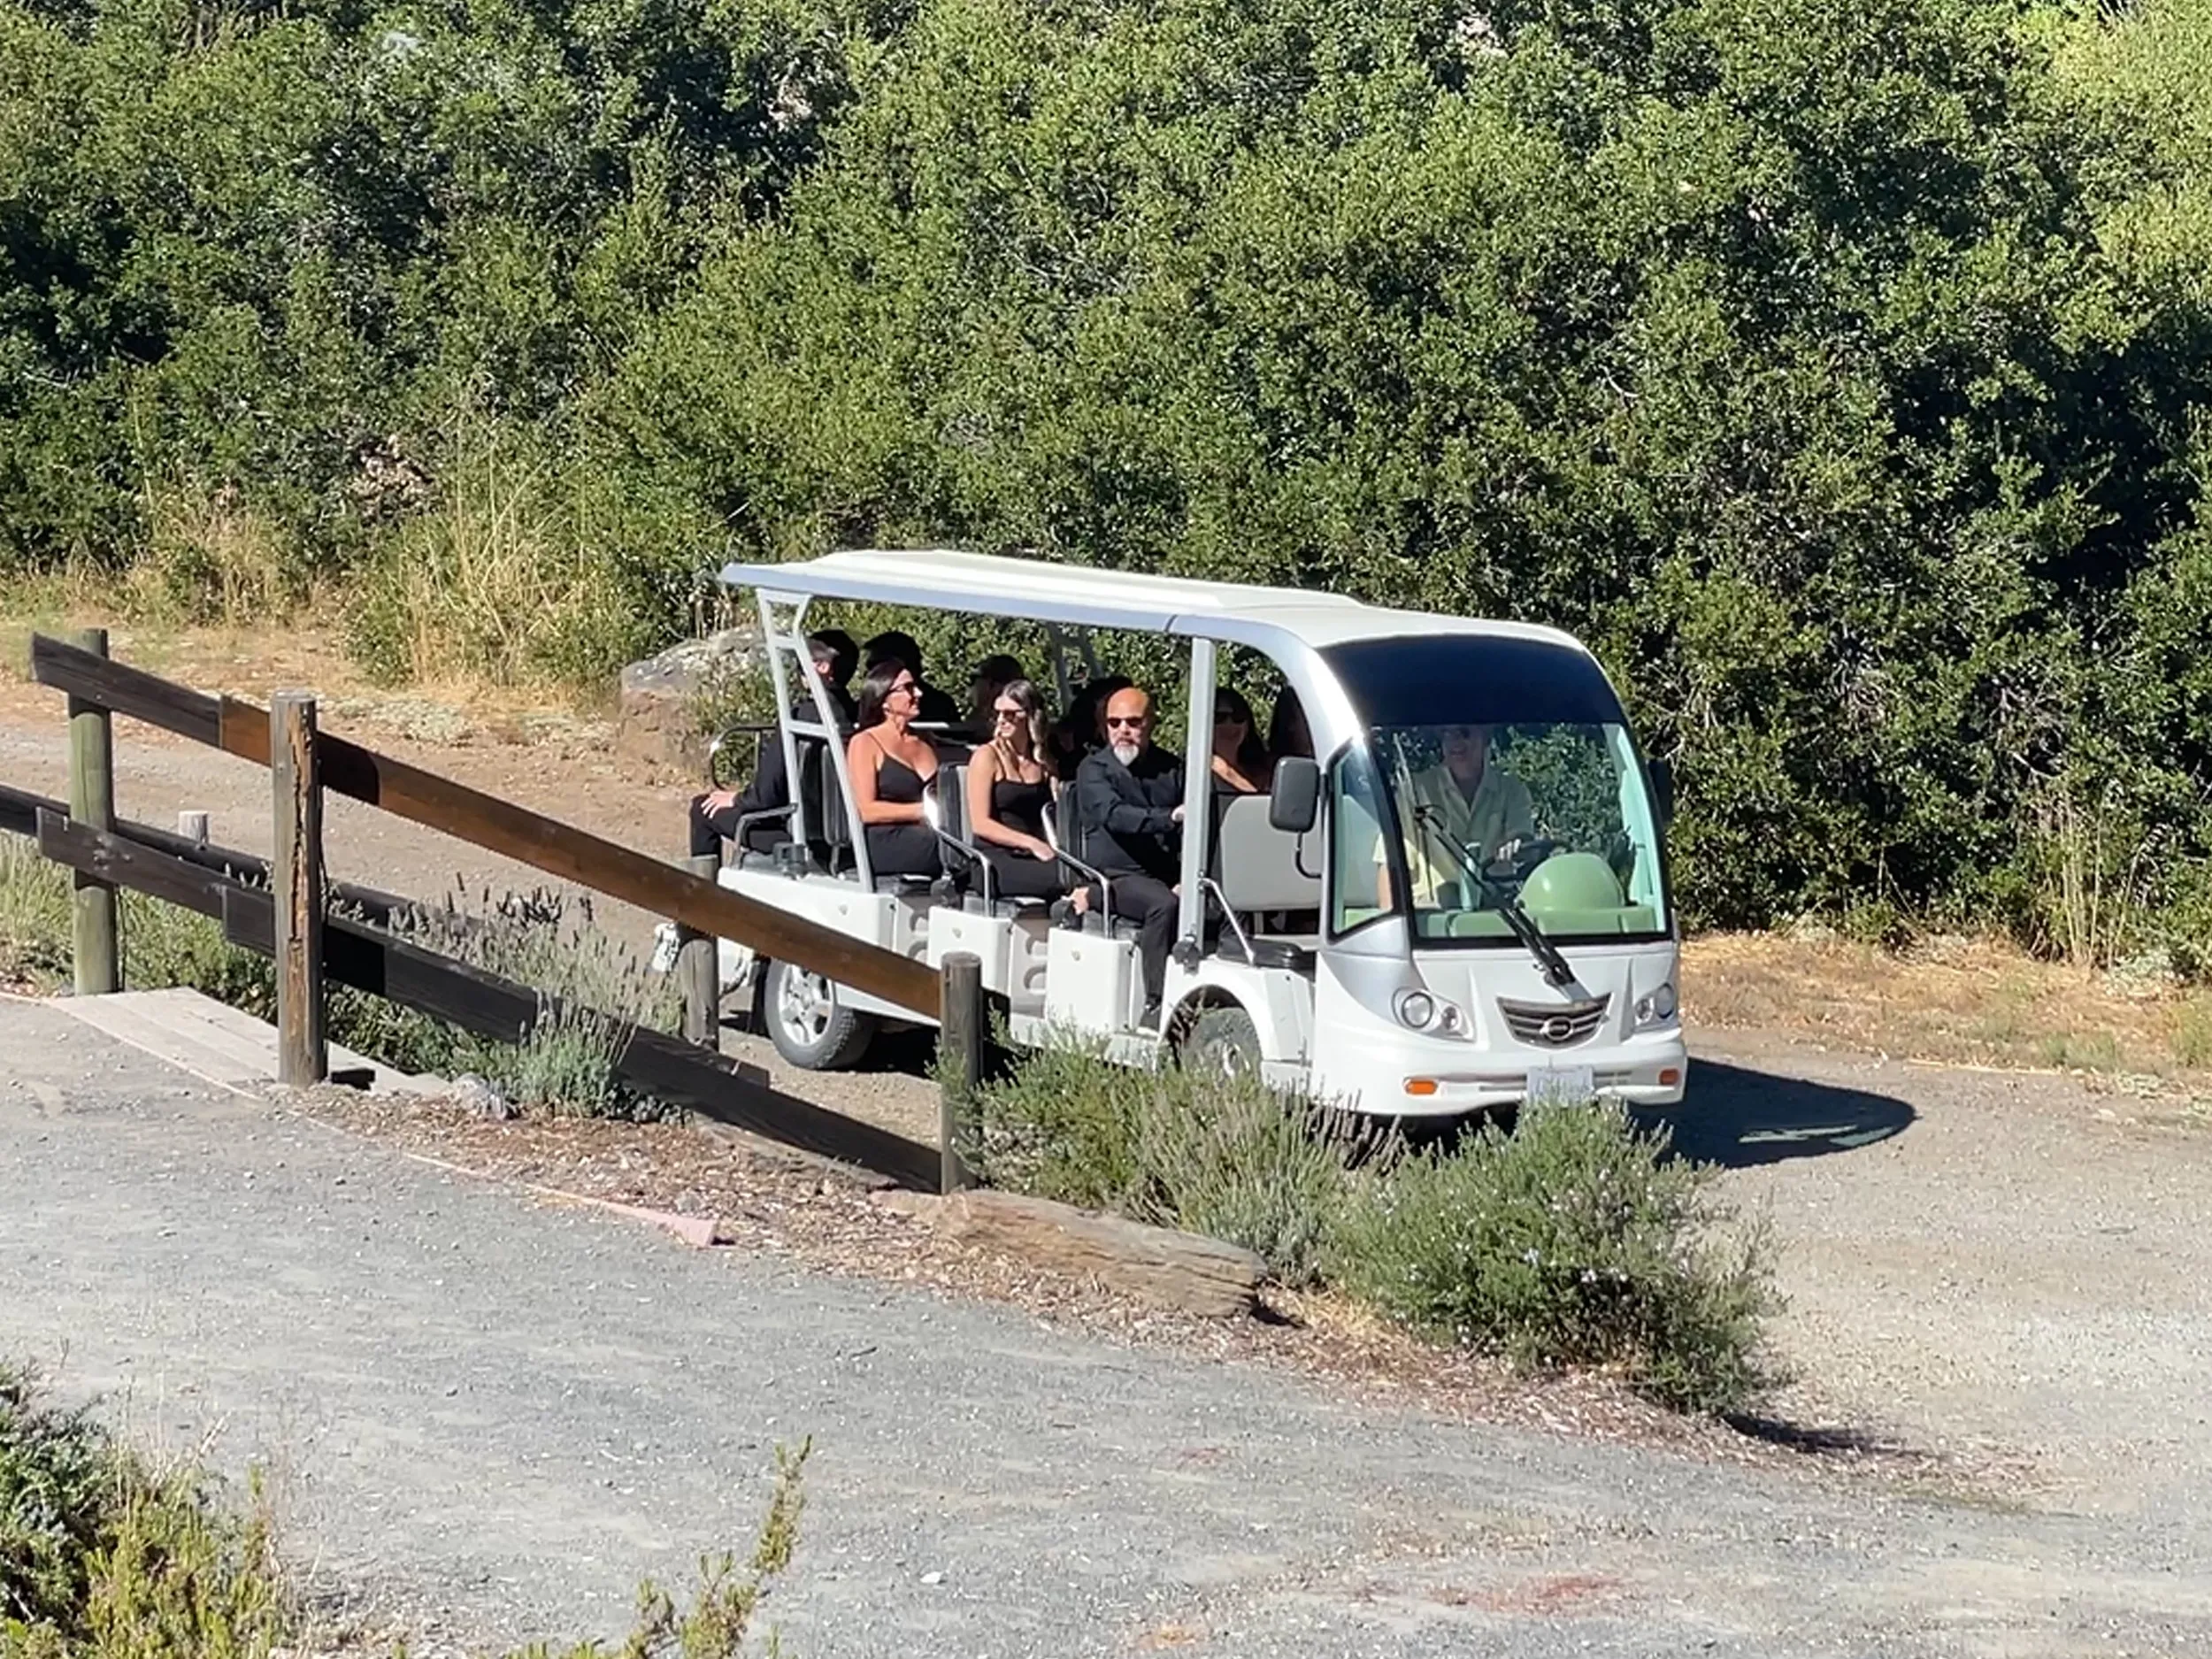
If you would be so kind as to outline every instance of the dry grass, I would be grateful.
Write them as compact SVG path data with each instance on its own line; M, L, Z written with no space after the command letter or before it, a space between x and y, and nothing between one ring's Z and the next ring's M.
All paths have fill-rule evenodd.
M458 676L499 687L588 686L620 662L634 628L629 600L599 554L593 527L544 462L515 451L489 424L464 419L450 440L456 459L441 479L434 507L410 519L349 595L349 647L370 674L388 684L442 685Z
M2135 979L2032 959L2001 941L1932 936L1901 955L1833 937L1731 934L1694 940L1684 947L1685 1018L1691 1029L1718 1026L1808 1033L1838 1048L1928 1061L2042 1070L2066 1069L2176 1078L2212 1071L2212 997L2156 980Z

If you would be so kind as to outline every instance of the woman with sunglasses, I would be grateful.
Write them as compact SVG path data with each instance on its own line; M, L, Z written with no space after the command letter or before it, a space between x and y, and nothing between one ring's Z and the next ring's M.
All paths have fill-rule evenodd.
M919 707L920 693L914 673L903 662L889 657L871 666L860 689L857 729L849 745L848 762L856 810L863 826L872 875L935 877L942 872L938 843L925 817L922 800L938 769L937 753L924 738L908 729Z
M1224 686L1216 692L1210 767L1217 791L1233 794L1264 794L1271 787L1273 761L1258 735L1251 707L1240 692Z
M970 761L965 782L967 824L991 867L991 896L1055 899L1068 890L1060 864L1044 833L1044 817L1055 795L1051 777L1043 761L1047 730L1041 697L1031 681L1017 678L1001 687L992 703L992 735Z

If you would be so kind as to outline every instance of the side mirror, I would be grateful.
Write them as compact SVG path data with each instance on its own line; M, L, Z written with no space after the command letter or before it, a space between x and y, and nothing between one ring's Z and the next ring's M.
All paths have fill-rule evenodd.
M1671 826L1674 813L1674 792L1671 763L1664 759L1651 759L1647 765L1654 799L1655 810L1662 829Z
M1314 759L1300 757L1287 757L1277 762L1270 799L1269 821L1274 830L1302 835L1311 831L1317 823L1321 780L1319 766Z

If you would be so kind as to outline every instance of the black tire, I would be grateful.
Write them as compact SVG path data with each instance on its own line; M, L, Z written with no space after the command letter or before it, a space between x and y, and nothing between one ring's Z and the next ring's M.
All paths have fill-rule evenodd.
M761 1016L776 1050L790 1064L810 1071L849 1068L864 1054L878 1028L875 1017L855 1010L841 999L841 987L823 976L777 959L768 964L762 990Z
M1256 1023L1240 1005L1230 1003L1204 1007L1190 1020L1177 1049L1179 1064L1186 1069L1220 1077L1258 1074L1263 1055Z

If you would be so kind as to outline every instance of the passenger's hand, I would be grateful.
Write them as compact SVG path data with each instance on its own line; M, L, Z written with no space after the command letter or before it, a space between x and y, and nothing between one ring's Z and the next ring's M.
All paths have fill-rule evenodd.
M1185 809L1180 803L1171 809L1171 823L1180 825L1185 819Z
M734 805L738 798L738 792L733 789L725 788L712 791L704 795L701 803L703 810L710 814L725 810Z
M1031 856L1041 861L1050 862L1056 859L1057 856L1049 844L1041 840L1032 840L1027 844L1026 849Z

